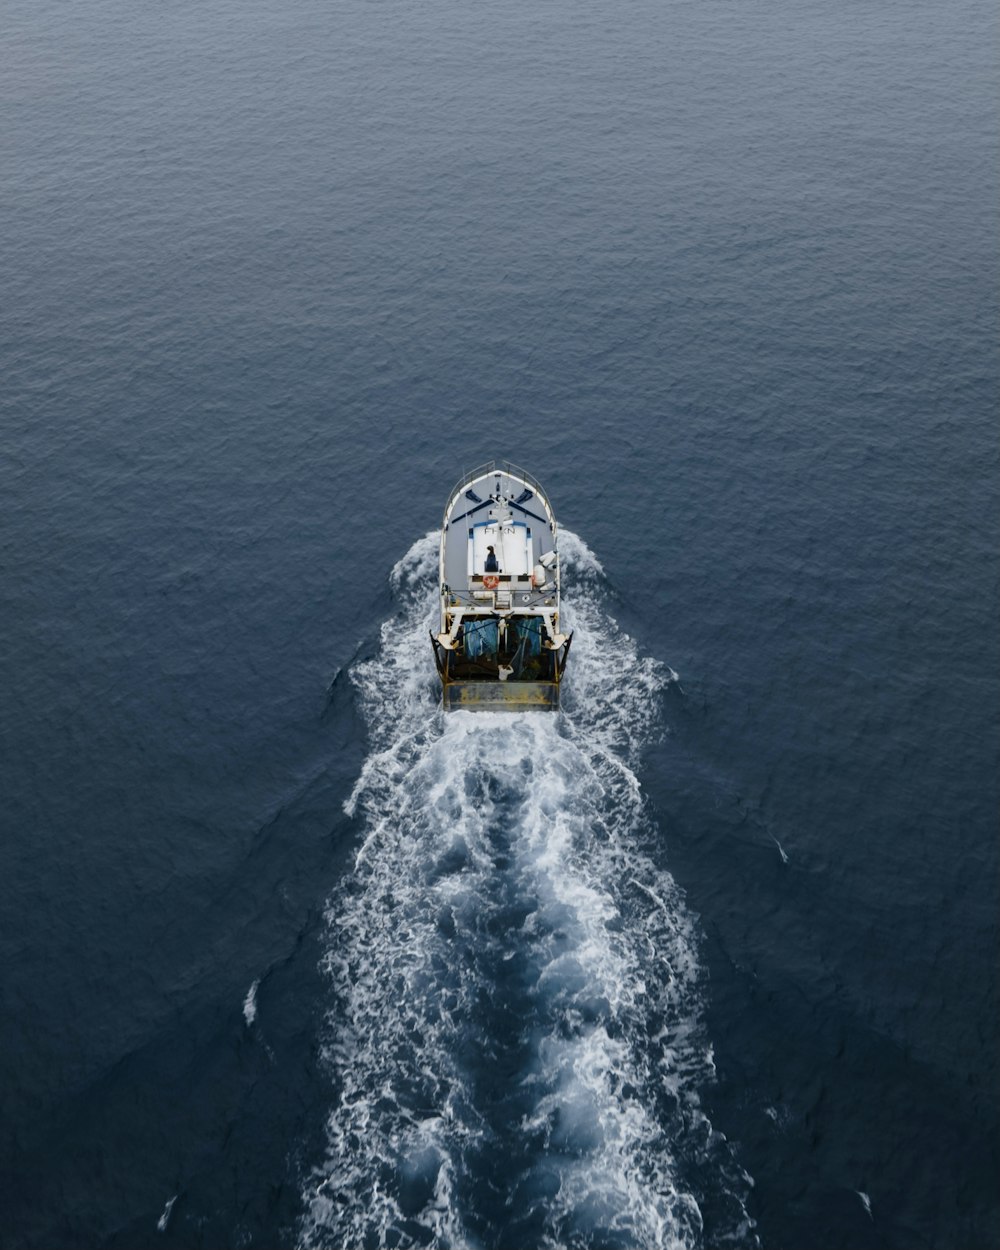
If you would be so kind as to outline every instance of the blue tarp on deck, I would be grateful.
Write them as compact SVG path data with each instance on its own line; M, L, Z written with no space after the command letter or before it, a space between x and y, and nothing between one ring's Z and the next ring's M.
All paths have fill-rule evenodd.
M543 621L541 617L518 617L516 621L518 643L524 642L523 656L528 657L536 657L541 654Z
M498 621L494 618L487 618L482 620L465 622L463 628L464 632L465 654L467 658L475 658L482 655L496 655L498 647Z

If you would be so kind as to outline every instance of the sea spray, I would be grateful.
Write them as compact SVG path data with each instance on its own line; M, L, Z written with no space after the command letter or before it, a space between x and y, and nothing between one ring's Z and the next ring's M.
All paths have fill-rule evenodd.
M380 653L351 672L369 728L370 751L346 808L362 823L356 865L329 903L326 966L333 993L324 1051L335 1089L324 1160L307 1181L300 1239L302 1246L697 1246L705 1240L702 1204L714 1188L729 1200L712 1238L753 1241L742 1200L749 1182L701 1111L698 1092L713 1075L711 1053L701 1024L696 927L672 878L654 863L655 837L635 770L642 747L658 731L660 692L674 675L639 650L607 614L601 567L580 538L562 532L566 621L576 632L561 714L442 713L427 637L435 607L437 534L419 540L392 572L400 613L383 625Z

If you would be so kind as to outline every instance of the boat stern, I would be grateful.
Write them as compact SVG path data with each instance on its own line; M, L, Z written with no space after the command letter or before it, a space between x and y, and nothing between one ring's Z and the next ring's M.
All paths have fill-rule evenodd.
M557 710L559 705L559 682L541 682L455 681L443 685L443 703L445 710L466 710L508 712L539 710Z

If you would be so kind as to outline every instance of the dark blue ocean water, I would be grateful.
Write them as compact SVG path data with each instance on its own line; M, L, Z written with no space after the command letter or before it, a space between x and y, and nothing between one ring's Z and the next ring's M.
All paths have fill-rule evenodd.
M579 1247L984 1248L999 1245L997 1049L998 572L996 20L986 0L804 0L456 3L452 0L174 0L151 5L9 0L0 59L1 446L0 1242L4 1247L294 1246ZM543 480L562 524L567 608L577 627L564 712L553 718L440 718L425 630L433 596L433 530L458 472L491 456L511 457Z

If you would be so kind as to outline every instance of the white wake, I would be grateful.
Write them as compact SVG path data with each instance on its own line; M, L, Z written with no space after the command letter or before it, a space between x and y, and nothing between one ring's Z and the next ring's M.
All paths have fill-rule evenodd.
M383 625L381 652L352 673L369 727L370 751L347 807L363 825L355 868L329 902L327 968L333 992L324 1054L334 1087L325 1160L306 1181L302 1247L405 1246L689 1247L704 1244L702 1195L716 1184L731 1209L715 1231L720 1239L754 1241L741 1199L749 1180L732 1161L699 1107L699 1090L713 1076L711 1053L701 1025L696 930L673 879L650 858L656 839L634 769L642 747L657 730L660 691L677 675L639 653L604 609L600 566L580 539L562 530L560 548L569 587L563 610L575 637L560 714L441 713L428 636L436 605L437 534L419 540L391 574L401 613Z

